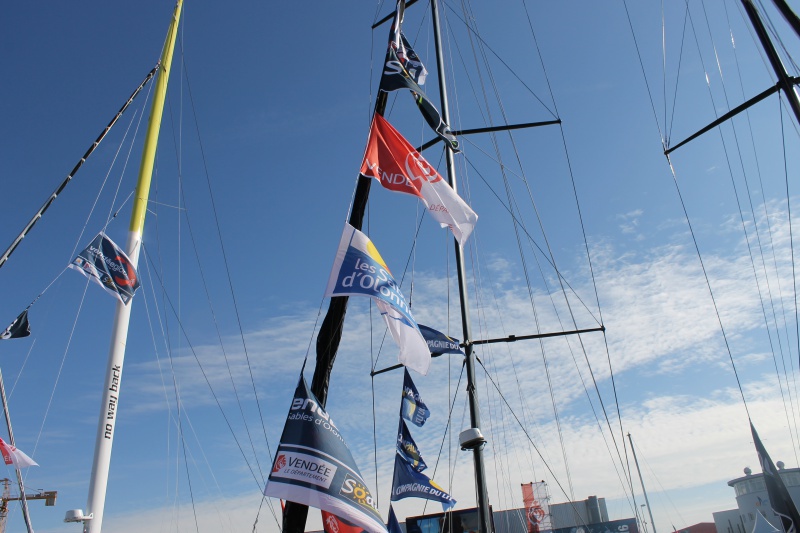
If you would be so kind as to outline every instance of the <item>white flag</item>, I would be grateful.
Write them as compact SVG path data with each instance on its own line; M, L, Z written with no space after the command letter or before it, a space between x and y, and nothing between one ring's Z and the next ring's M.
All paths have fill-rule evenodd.
M0 439L0 451L1 452L6 465L12 465L12 464L18 468L33 466L40 466L24 453L22 451Z
M431 361L430 351L426 342L418 329L412 327L400 312L383 300L376 300L376 304L383 318L392 337L400 349L398 356L398 361L405 366L423 375L427 375Z

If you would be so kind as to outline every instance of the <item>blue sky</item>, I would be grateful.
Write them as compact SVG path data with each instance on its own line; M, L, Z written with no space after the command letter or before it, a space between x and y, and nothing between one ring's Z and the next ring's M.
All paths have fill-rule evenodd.
M194 530L193 497L201 531L251 531L260 500L260 469L267 471L279 437L297 376L327 303L322 297L363 154L388 29L369 30L374 18L392 10L389 4L249 3L241 6L188 2L179 46L185 82L172 77L144 243L152 263L139 263L145 284L135 299L106 509L106 527L120 532L141 530L142 520L152 520L152 531ZM573 2L527 6L563 126L516 133L517 155L499 138L509 181L532 236L544 247L519 168L521 164L559 268L586 306L570 296L578 327L594 327L598 311L569 173L574 177L607 334L582 336L583 346L620 442L607 362L611 358L624 430L633 433L659 530L711 520L711 512L735 507L733 491L724 482L757 465L746 417L704 278L660 142L653 106L663 128L666 108L672 140L678 140L745 98L772 84L734 2L708 4L708 27L700 10L691 12L705 63L699 62L694 34L688 33L677 78L683 11L666 12L668 60L662 73L660 6L628 6L652 96L651 106L623 3ZM133 7L101 2L8 5L0 34L6 77L2 89L0 243L10 242L158 59L172 3L147 1ZM774 96L750 114L754 144L743 119L721 136L715 131L674 155L673 163L755 424L774 459L797 466L771 353L783 349L792 384L798 355L783 338L770 347L731 179L733 173L744 212L755 210L763 240L768 212L780 278L770 277L770 290L783 296L786 317L793 317L780 117ZM32 338L0 343L0 355L18 446L42 465L27 472L28 487L60 491L57 507L31 504L36 531L65 532L80 529L62 522L65 510L85 507L99 399L114 301L75 273L66 271L31 310ZM614 446L606 427L601 434L586 395L600 409L580 344L574 339L491 347L478 353L545 458L533 451L489 381L479 371L492 504L497 508L521 506L520 482L547 479L554 502L590 496L606 497L613 519L632 515L606 446ZM136 129L145 98L141 97L0 272L0 322L8 322L48 285L105 224L109 212L123 207L107 232L123 244L129 214L122 205L133 186L141 150ZM512 225L501 201L504 191L490 137L469 137L459 157L460 192L480 216L467 255L475 337L530 334L536 327ZM387 513L400 372L369 379L369 369L393 364L397 353L369 301L352 299L328 406ZM493 79L464 72L475 44L463 39L461 5L446 3L448 55L455 65L449 86L454 129L484 125L475 102L497 89L510 122L550 120L554 108L521 3L501 2L494 8L472 5L483 39L523 79L518 81L490 52ZM415 253L409 252L422 210L417 202L374 187L365 228L411 299L417 320L461 337L449 234L423 219ZM413 433L429 465L436 461L461 362L439 359L417 385L434 413L427 425ZM465 423L463 383L435 477L466 508L473 500L470 459L454 444ZM540 276L528 243L524 246L541 331L572 329L551 268ZM428 13L420 5L409 8L404 30L431 72L426 90L436 101L437 89ZM390 97L389 120L415 145L432 138L408 96ZM788 175L797 170L797 129L787 126ZM559 438L542 360L545 351L562 430ZM405 499L397 508L400 516L423 514L425 502ZM259 516L258 531L279 530L266 507ZM713 35L729 103L722 92L708 35ZM162 291L168 293L192 346L181 335L174 313L163 304ZM22 529L20 512L12 511L9 530ZM441 165L441 150L425 152L431 163ZM730 19L741 76L731 54ZM208 287L207 297L195 258L195 245ZM373 451L373 386L378 454ZM262 407L264 430L255 401L251 375ZM703 64L711 80L714 102L710 104ZM502 122L500 106L492 105L492 119ZM320 525L313 512L308 527Z

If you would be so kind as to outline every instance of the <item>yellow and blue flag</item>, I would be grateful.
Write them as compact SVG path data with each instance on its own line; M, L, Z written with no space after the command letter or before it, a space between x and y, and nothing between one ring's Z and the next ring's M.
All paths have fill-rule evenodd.
M349 224L346 223L325 293L325 297L359 295L373 298L393 338L400 348L398 359L405 366L425 375L430 365L430 352L401 290L377 249L367 236Z
M421 472L427 468L427 466L422 457L420 452L405 423L402 418L399 421L397 445L397 450L401 457L409 463L416 471Z
M425 422L430 415L430 411L422 399L409 373L405 370L400 415L404 418L419 427L423 426Z
M441 502L444 511L451 509L457 502L437 484L425 475L414 470L406 461L401 458L399 454L396 454L392 489L391 496L391 501L397 501L401 499L412 497L420 498L437 501Z

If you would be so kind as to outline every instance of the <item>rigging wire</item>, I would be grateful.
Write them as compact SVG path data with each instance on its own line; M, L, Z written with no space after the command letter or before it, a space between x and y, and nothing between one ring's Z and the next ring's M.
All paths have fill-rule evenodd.
M230 421L223 408L219 398L211 383L210 379L187 333L181 320L177 316L177 310L165 289L161 276L155 272L156 279L163 291L164 301L172 311L173 316L175 316L179 329L187 343L187 346L192 354L218 408L226 423L230 432L233 437L242 456L253 478L260 490L261 484L252 467L234 431ZM147 252L143 243L141 248L145 254L146 260L152 264L152 260Z
M229 261L222 236L216 204L211 184L205 152L200 134L199 124L188 74L188 68L186 68L186 79L190 105L192 109L203 166L212 209L215 226L224 264L229 290L231 296L240 336L254 396L256 403L267 449L270 457L272 454L263 414L255 382L254 376L245 338L238 304L236 298L230 271ZM258 461L256 453L256 461Z
M794 360L791 356L791 343L786 314L785 301L781 284L776 253L776 248L773 236L773 229L770 221L771 217L759 159L755 144L755 135L749 108L744 113L746 121L759 188L763 200L764 220L767 226L767 235L769 247L771 251L779 302L781 311L783 326L780 326L771 292L769 298L772 308L773 320L775 327L787 390L789 394L789 403L793 413L795 436L799 442L797 416L794 412L798 397L796 375L794 371ZM782 328L786 337L787 348L789 352L795 391L795 397L793 401L790 387L784 352L780 334ZM739 87L741 92L741 100L745 101L744 86L737 48L734 43L732 49L737 67L736 72L738 76ZM763 250L760 245L764 275L769 290L769 277L763 255ZM731 25L727 5L723 4L729 28ZM778 112L781 112L782 101L778 97ZM752 206L751 198L751 205L755 225L755 211ZM731 31L731 42L735 43L732 30ZM795 451L797 446L792 446ZM784 153L784 165L786 160ZM795 459L797 460L796 450Z
M770 348L786 416L788 426L792 426L787 408L776 355L762 290L756 266L752 247L738 188L736 184L731 161L731 157L721 127L719 132L737 207L755 283L763 316ZM774 302L772 298L761 239L751 195L747 194L750 204L750 212L753 218L757 249L760 253L767 287L767 298L771 305L774 317ZM702 6L705 21L717 66L717 70L721 83L722 92L727 108L731 108L717 48L714 42L709 23L709 19L703 1ZM734 138L735 152L738 156L745 185L744 189L745 193L750 191L748 180L742 157L741 149L735 123L731 121L731 130ZM793 444L792 448L796 449L795 435L790 430L790 434ZM713 95L711 95L712 105L714 102ZM709 84L709 93L711 93Z

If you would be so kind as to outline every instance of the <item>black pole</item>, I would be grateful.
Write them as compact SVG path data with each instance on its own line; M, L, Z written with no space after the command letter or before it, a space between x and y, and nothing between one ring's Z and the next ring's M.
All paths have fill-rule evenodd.
M0 258L0 269L17 247L43 215L57 197L64 189L88 158L93 152L133 101L138 94L155 74L159 67L157 64L148 74L138 87L129 97L125 103L85 153L67 176L56 189L48 198L25 227L6 250Z
M311 385L311 390L324 408L326 404L330 377L342 336L344 323L349 297L345 296L331 297L328 310L324 318L317 337L316 350L316 364ZM363 228L363 220L369 195L372 179L359 175L353 202L353 207L348 221L350 225L359 230ZM284 507L282 533L304 533L308 512L308 506L293 502L287 501ZM388 98L386 92L379 92L376 102L375 113L383 115Z
M462 319L463 337L465 345L465 360L467 379L467 392L470 411L471 428L480 429L480 410L475 381L475 357L473 352L471 328L469 317L468 293L466 283L466 274L464 264L463 250L458 241L454 239L456 264L457 269ZM485 480L485 468L483 456L483 444L472 448L475 474L475 481L481 533L492 533L490 508ZM443 121L450 125L439 17L438 0L431 0L431 5L438 74L440 99ZM452 147L446 146L446 160L448 181L453 190L457 192L456 175Z
M792 27L799 38L800 36L800 19L792 10L788 4L785 0L773 0L773 2L778 9L786 20Z
M786 71L761 19L756 8L751 0L741 0L747 14L766 53L774 71L778 78L778 83L784 92L799 125L800 123L800 101L792 83L792 79Z

